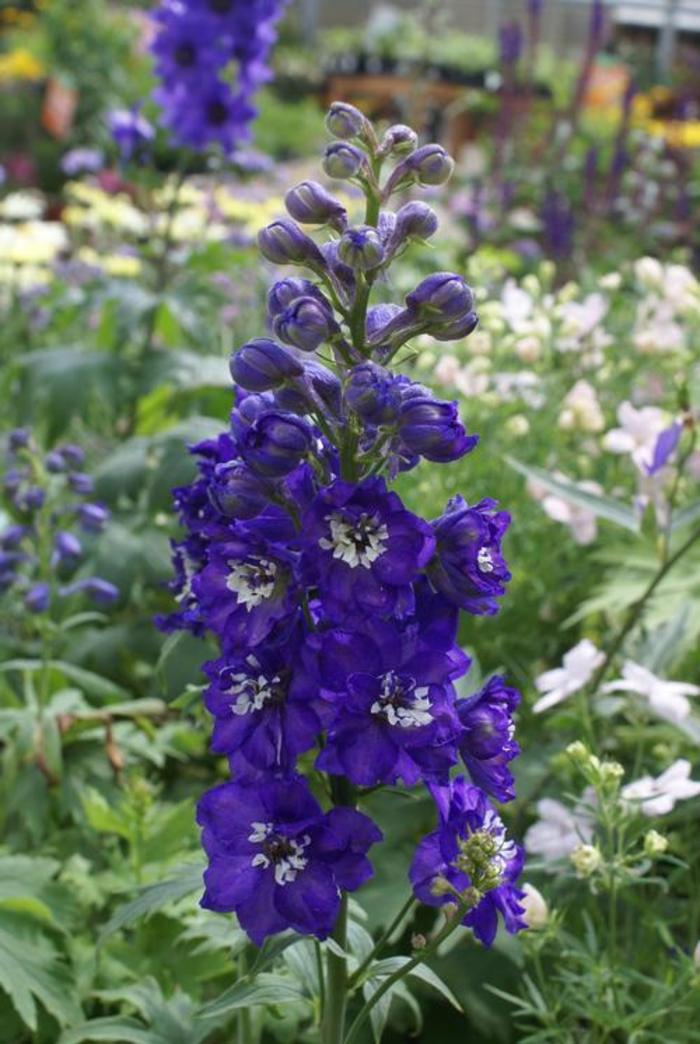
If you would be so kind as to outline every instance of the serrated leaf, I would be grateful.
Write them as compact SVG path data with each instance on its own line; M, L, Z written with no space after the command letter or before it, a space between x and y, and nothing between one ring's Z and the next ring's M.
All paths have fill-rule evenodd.
M63 1026L78 1021L82 1015L79 1005L73 995L73 982L66 966L58 961L52 950L45 945L39 946L18 934L13 925L8 922L9 927L0 923L0 985L7 994L15 1009L26 1025L35 1032L37 1028L37 1000Z
M114 913L101 932L99 940L101 942L115 932L134 923L143 917L147 917L172 902L176 902L195 891L202 889L203 865L188 865L181 866L178 873L169 879L146 887L133 899L119 907Z
M635 534L640 534L640 522L633 510L628 505L611 497L600 495L584 490L569 480L557 478L541 468L526 464L506 454L505 459L508 464L525 477L543 486L551 492L576 505L592 511L597 517L605 519Z
M250 982L246 980L236 983L213 1001L202 1007L197 1013L198 1019L214 1019L233 1011L260 1005L280 1005L297 1002L304 999L304 993L300 986L292 980L278 975L263 973Z

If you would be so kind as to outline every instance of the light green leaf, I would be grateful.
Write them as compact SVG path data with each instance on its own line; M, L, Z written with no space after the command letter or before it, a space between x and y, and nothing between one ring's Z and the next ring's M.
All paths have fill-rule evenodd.
M79 1021L82 1014L73 993L74 984L66 966L60 963L45 939L32 941L18 934L12 921L4 920L0 925L0 984L25 1024L35 1032L37 1028L37 999L62 1026Z
M83 808L89 825L95 830L101 833L114 833L128 840L132 838L132 828L131 824L120 811L110 806L105 797L97 790L91 788L84 793L82 798Z
M263 1005L280 1005L296 1002L304 999L304 993L300 986L291 979L272 974L263 973L250 982L246 980L236 983L213 1001L201 1008L197 1013L198 1019L214 1019L239 1009Z
M407 978L414 978L429 985L443 996L457 1011L462 1012L462 1006L450 989L431 968L424 964L418 964L407 973ZM373 963L369 970L369 976L381 979L393 974L410 962L411 958L404 956L397 956L384 959Z
M592 511L597 517L603 518L635 534L640 534L640 523L632 508L626 504L611 497L600 495L584 490L569 480L557 478L541 468L525 464L513 457L507 455L505 459L508 464L525 477L543 486L551 492L576 505Z
M192 799L187 799L159 814L156 829L148 837L142 849L143 863L160 862L177 853L181 852L186 843L188 838L194 838L195 832L195 815Z
M57 1044L80 1044L85 1041L93 1041L114 1042L120 1044L160 1044L159 1038L155 1037L135 1019L119 1016L111 1016L92 1020L63 1033Z
M115 683L93 672L61 660L49 660L48 666L92 695L106 699L128 699L129 695L128 691ZM32 659L18 659L6 660L0 667L0 671L4 672L17 671L37 671L44 667L43 661Z
M134 923L143 917L147 917L172 902L176 902L195 891L202 889L203 866L187 864L182 866L173 878L145 887L135 898L119 907L102 930L99 941L101 942L109 936L122 928Z
M694 503L689 505L678 511L673 513L671 521L671 531L675 532L684 527L692 524L700 519L700 500Z

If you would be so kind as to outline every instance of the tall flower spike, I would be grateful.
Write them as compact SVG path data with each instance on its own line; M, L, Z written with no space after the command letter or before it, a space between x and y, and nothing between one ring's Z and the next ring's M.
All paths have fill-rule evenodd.
M456 272L429 274L400 301L375 300L394 284L383 276L411 242L419 243L437 233L438 215L420 199L402 203L394 214L386 204L396 190L444 183L453 163L440 144L418 146L415 132L398 124L379 138L365 116L350 104L336 103L326 122L335 139L322 160L327 175L354 180L367 197L364 219L350 226L343 205L315 180L298 183L286 195L288 214L259 232L260 251L271 264L299 266L299 275L284 275L268 290L267 309L272 333L242 344L230 362L236 389L229 430L195 447L199 473L192 485L176 491L177 508L188 533L174 548L178 608L163 627L213 632L222 650L207 666L205 703L213 719L212 750L227 757L232 780L202 796L198 810L207 855L205 906L235 913L254 943L289 928L344 945L345 896L372 874L367 852L382 837L377 827L356 809L366 787L425 785L440 809L440 827L420 844L409 875L417 896L430 905L457 904L478 938L491 945L500 915L511 932L524 926L515 881L523 858L485 795L507 802L515 796L510 764L518 751L512 722L519 697L499 676L466 700L458 698L454 683L468 671L470 659L457 643L459 611L494 614L510 577L500 546L511 518L490 500L453 499L432 523L409 511L390 484L397 473L425 462L443 466L475 450L478 442L460 417L457 403L443 401L391 365L400 347L426 331L442 341L470 335L477 321L472 290ZM325 775L325 812L300 774L302 766ZM473 782L449 781L461 757ZM324 1019L342 1002L330 987Z

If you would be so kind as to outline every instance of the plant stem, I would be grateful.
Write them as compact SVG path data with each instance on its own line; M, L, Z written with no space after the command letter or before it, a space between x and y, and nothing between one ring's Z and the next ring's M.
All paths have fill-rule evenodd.
M342 1044L344 1036L348 981L346 958L329 951L327 956L326 997L322 1028L322 1044ZM341 908L331 937L344 951L346 947L348 895L344 892L341 899Z
M369 1016L371 1011L386 993L398 982L410 974L412 970L432 956L439 947L459 926L470 906L466 903L462 903L451 918L425 948L417 953L413 958L395 972L385 978L375 992L367 1001L352 1024L343 1044L353 1044L357 1039L363 1023Z
M690 549L700 537L700 528L697 528L684 543L680 545L674 553L666 558L641 596L629 609L625 621L610 645L603 662L594 675L590 684L591 691L596 692L610 667L613 660L627 637L639 621L649 600L661 582L674 566Z
M371 951L349 978L349 983L350 987L359 982L364 972L368 968L390 939L394 932L416 901L414 896L410 895L388 927L383 933L378 940Z
M253 1044L251 1014L250 1009L243 1007L240 1010L236 1020L236 1044ZM244 979L248 972L248 967L247 956L244 948L240 953L238 957L238 979Z

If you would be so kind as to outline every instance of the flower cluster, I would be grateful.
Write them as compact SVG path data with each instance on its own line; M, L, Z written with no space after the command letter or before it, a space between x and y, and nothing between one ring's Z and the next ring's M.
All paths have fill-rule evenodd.
M175 503L188 535L174 547L178 609L162 626L215 634L221 656L204 666L209 680L204 701L214 720L213 750L229 759L231 780L203 797L198 815L209 860L204 905L234 912L255 943L287 927L324 939L335 923L343 893L357 888L372 872L366 853L382 834L355 806L369 787L426 784L436 800L441 827L420 846L410 875L417 896L432 904L455 903L479 938L490 945L500 909L509 931L523 927L515 881L522 859L490 803L515 797L509 764L518 752L512 718L520 696L498 676L469 698L458 698L454 683L469 670L469 659L456 642L459 609L474 615L494 614L510 576L500 545L511 518L490 498L471 503L456 496L432 522L410 512L387 482L425 460L445 464L471 453L479 440L467 432L454 404L389 367L409 340L422 332L444 341L465 337L477 324L472 291L458 274L442 272L427 277L398 304L369 303L392 260L414 241L429 238L438 224L431 207L413 199L391 212L388 200L413 185L442 184L451 174L452 162L439 145L419 146L407 127L391 126L380 140L359 110L336 102L326 121L336 140L326 149L324 168L331 177L348 179L363 189L368 205L361 225L353 223L344 205L319 183L305 180L285 196L290 218L275 221L259 233L260 250L271 263L307 269L274 282L267 297L271 333L242 345L230 359L236 399L228 431L194 447L200 473L192 485L175 490ZM299 771L299 756L328 777L333 809L323 812ZM328 227L331 236L321 246L296 223ZM379 170L391 158L395 166L382 186ZM461 760L472 781L450 776Z
M91 500L94 487L91 476L81 470L86 458L82 448L73 444L60 445L46 453L41 452L27 429L14 429L7 437L8 464L2 479L5 506L9 515L9 522L0 532L0 595L12 590L13 597L22 596L25 608L32 613L45 613L55 600L83 594L99 605L110 605L119 595L114 585L99 577L79 575L79 568L84 556L84 541L101 532L109 518L107 508Z
M152 46L156 73L162 83L155 96L162 110L164 124L180 144L199 150L216 143L228 156L249 137L249 126L255 114L251 98L269 76L267 58L275 37L275 25L285 7L285 0L163 0L155 15L157 30Z

